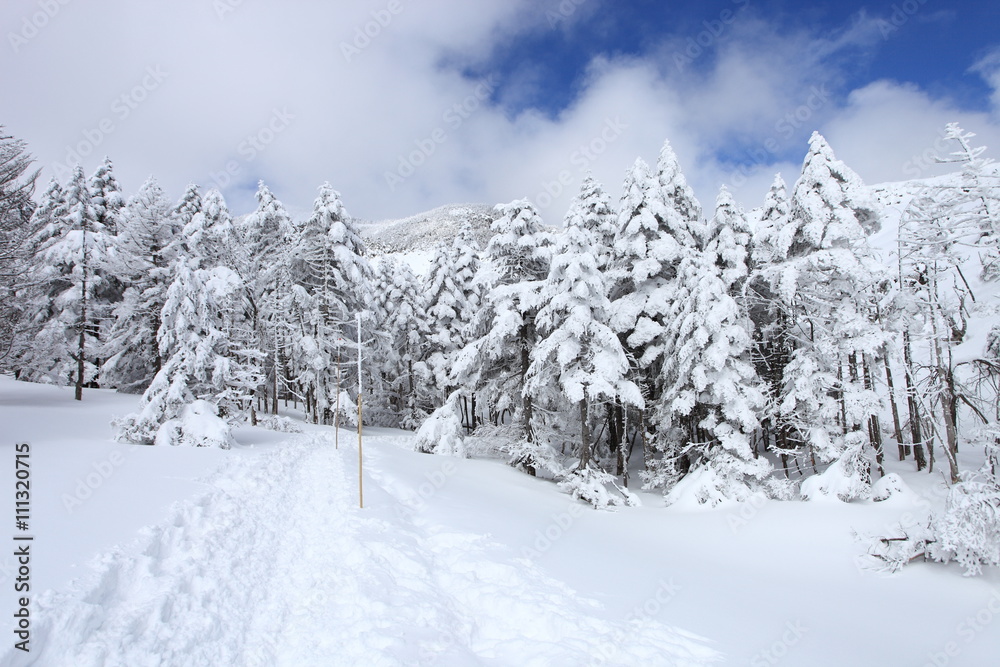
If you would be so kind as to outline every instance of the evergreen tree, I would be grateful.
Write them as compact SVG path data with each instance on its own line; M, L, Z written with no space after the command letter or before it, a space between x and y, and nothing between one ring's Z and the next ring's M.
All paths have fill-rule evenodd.
M670 230L679 230L687 243L686 225L677 212L668 206L663 196L663 191L645 163L640 158L627 174L619 209L619 232L615 241L614 258L610 271L612 307L611 326L620 336L626 351L635 362L638 381L648 405L654 404L662 385L659 373L666 347L664 320L669 303L668 294L676 274L676 266L686 245L680 244Z
M109 303L104 295L108 284L106 268L109 242L104 227L98 222L82 167L77 166L65 194L65 204L58 222L59 229L37 248L33 262L31 308L34 315L29 327L37 332L31 345L23 348L16 363L19 377L58 384L73 383L77 400L82 399L82 389L96 381L100 346L99 335L101 323L109 309Z
M680 168L679 162L670 142L666 141L660 152L657 164L657 179L664 203L669 213L663 217L668 232L681 244L687 246L704 245L707 240L708 230L702 222L702 209Z
M863 366L883 353L886 337L875 317L888 280L887 270L872 254L866 238L880 227L879 214L874 200L857 175L834 156L827 142L817 133L813 134L801 176L793 189L788 223L779 235L778 252L788 259L768 269L771 287L788 313L794 350L784 371L777 413L824 461L844 456L854 460L863 446L878 436L870 426L867 434L862 427L880 410L879 398L864 380ZM871 441L880 457L881 442Z
M118 215L119 231L109 264L111 270L123 284L128 285L121 302L116 305L103 347L103 356L107 359L101 369L101 384L129 392L145 391L165 360L160 356L157 335L171 277L170 267L179 254L181 243L172 215L170 204L156 180L149 178Z
M113 173L113 166L110 158L106 157L92 176L90 182L91 200L98 223L112 236L117 235L119 214L125 203L121 188Z
M592 445L590 427L591 406L598 401L619 399L636 407L642 407L641 393L627 378L628 360L619 340L608 324L611 308L604 277L599 268L593 249L598 245L594 234L580 216L571 212L564 231L557 240L549 273L541 292L541 306L536 319L540 339L532 352L525 394L540 397L550 395L557 386L562 399L579 410L580 424L579 471L590 467Z
M653 446L663 453L663 458L650 467L645 476L648 486L669 485L693 469L697 471L699 486L694 492L699 501L714 504L724 499L745 500L771 470L765 460L756 458L751 449L751 440L759 424L759 416L765 406L766 395L751 362L752 326L746 311L731 293L731 286L725 277L727 268L719 265L720 253L710 246L705 252L689 249L679 265L666 323L668 349L662 371L665 386L652 418L657 427Z
M610 203L610 198L599 183L589 173L583 181L580 192L571 204L566 217L566 226L573 224L586 226L593 235L594 244L594 253L598 269L603 272L607 271L613 259L615 238L618 232L617 218Z
M423 291L425 298L423 306L424 320L427 331L427 344L423 356L430 375L428 379L434 389L430 409L437 409L452 392L450 375L454 352L465 344L464 335L467 325L462 319L468 312L464 301L465 295L457 274L458 248L442 242L437 246L429 272L424 282Z
M417 427L427 413L420 409L418 397L423 392L417 379L422 376L420 355L426 337L423 327L418 289L419 282L407 265L390 257L382 257L375 272L376 287L374 291L374 316L377 327L388 337L387 344L382 347L379 362L382 388L381 407L389 416L387 425L412 429Z
M198 401L206 401L211 404L210 414L237 420L245 412L252 392L259 380L252 364L241 364L225 329L224 313L230 308L233 299L242 289L242 281L228 268L194 269L184 257L176 259L171 268L173 279L167 292L157 339L160 357L165 360L141 399L139 411L115 422L119 439L140 444L180 444L184 436L181 419L187 410ZM225 447L230 440L227 431L217 444Z
M289 297L291 286L291 263L295 231L290 214L261 180L256 195L258 205L255 211L244 219L240 233L243 260L237 268L245 285L245 307L244 320L250 333L247 345L266 354L262 370L265 380L257 392L265 405L269 396L271 411L276 414L282 386L288 383L285 349L287 343L282 306Z
M486 281L491 285L477 327L484 334L464 349L457 357L455 370L456 384L481 388L491 401L491 410L498 420L508 410L517 416L521 436L530 443L535 440L532 397L524 392L531 351L537 343L535 320L540 304L539 290L548 274L552 241L551 236L543 227L537 210L525 199L497 206L498 217L491 226L493 235L485 251L485 260L488 267Z
M24 288L23 282L25 265L33 255L31 241L39 222L32 197L38 172L30 172L33 159L26 151L25 143L5 134L0 125L0 367L6 367L6 361L13 350L20 321L25 314L20 294ZM44 205L49 195L48 191L41 200Z
M364 245L354 224L348 217L338 193L324 183L314 204L314 209L297 240L291 268L294 285L284 311L293 314L288 324L291 360L297 372L296 381L303 392L314 421L328 423L343 386L356 386L358 380L354 364L345 364L338 388L334 372L338 366L362 353L357 347L356 317L360 314L371 324L367 308L370 298L372 271L365 257Z

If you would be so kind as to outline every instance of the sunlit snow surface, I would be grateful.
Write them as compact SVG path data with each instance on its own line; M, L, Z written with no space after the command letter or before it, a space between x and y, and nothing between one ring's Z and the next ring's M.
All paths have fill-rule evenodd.
M12 472L14 442L31 442L32 496L32 652L13 651L14 573L10 556L0 556L0 612L9 622L1 665L681 665L704 664L718 656L733 665L924 665L991 665L1000 649L1000 575L964 578L958 566L914 564L891 578L857 566L865 548L851 532L877 532L923 509L919 493L937 503L938 476L911 473L909 464L890 464L912 490L882 503L761 502L709 511L666 509L657 495L642 494L643 507L601 513L573 501L552 483L528 477L495 461L459 460L410 452L412 434L378 428L365 432L365 509L358 509L356 434L341 430L336 449L333 429L309 428L305 434L280 434L249 427L237 430L234 450L128 446L111 443L110 417L133 410L138 397L89 390L78 404L68 389L26 384L0 377L0 446ZM14 477L9 475L9 502L13 508Z

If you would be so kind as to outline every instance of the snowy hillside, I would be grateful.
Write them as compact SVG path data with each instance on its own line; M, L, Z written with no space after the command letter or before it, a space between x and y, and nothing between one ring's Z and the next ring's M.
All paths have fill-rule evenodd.
M440 242L451 243L466 222L471 224L476 240L484 247L490 237L490 225L497 216L492 205L480 204L457 204L444 206L419 214L401 219L359 224L359 232L375 254L431 250Z

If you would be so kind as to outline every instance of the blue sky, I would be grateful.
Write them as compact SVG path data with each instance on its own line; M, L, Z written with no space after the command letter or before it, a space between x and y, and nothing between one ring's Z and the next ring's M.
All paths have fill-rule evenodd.
M794 183L812 130L822 131L840 157L870 183L933 175L941 169L926 166L946 122L959 122L1000 157L1000 2L765 2L758 0L679 2L588 0L361 0L346 2L291 0L280 5L242 0L178 0L168 3L103 0L68 3L8 0L0 5L0 68L9 94L0 97L0 124L27 141L47 177L63 177L77 160L90 173L107 153L128 192L153 175L173 199L191 182L222 189L235 213L248 213L260 178L295 212L306 213L324 180L340 190L349 212L369 220L398 217L451 203L533 200L548 223L558 225L585 172L590 171L617 197L624 174L638 157L653 162L665 140L670 140L701 203L709 210L722 184L747 208L759 206L776 171Z

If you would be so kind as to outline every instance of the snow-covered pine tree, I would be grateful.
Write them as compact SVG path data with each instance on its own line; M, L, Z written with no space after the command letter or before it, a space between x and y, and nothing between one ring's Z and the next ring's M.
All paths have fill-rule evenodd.
M262 371L265 381L258 389L258 397L267 409L269 398L271 412L277 414L279 397L289 381L284 349L287 343L282 306L288 299L291 288L291 258L295 231L289 214L283 205L261 180L256 195L257 209L243 220L238 236L243 239L241 256L246 259L236 268L245 285L245 328L249 334L246 345L265 354Z
M770 465L752 451L751 443L766 403L766 393L752 363L752 323L740 297L733 288L745 275L745 256L749 233L738 217L716 216L717 235L704 251L688 247L679 263L665 323L667 345L661 374L665 385L652 417L657 430L652 446L663 454L644 474L647 486L671 486L687 474L693 475L672 492L675 496L691 494L697 502L714 505L725 500L746 500L760 485L770 471ZM719 200L723 207L728 203L725 191Z
M160 356L157 338L167 291L171 281L171 265L179 254L182 242L177 233L178 229L172 217L171 207L157 181L150 177L117 215L119 232L110 256L109 267L121 283L127 285L122 301L116 305L106 331L102 354L106 360L101 368L101 384L130 393L145 391L165 360Z
M665 216L664 221L670 234L680 243L687 246L700 245L702 248L707 241L708 231L702 220L702 208L681 170L677 156L668 139L664 144L659 155L657 165L657 180L662 193L663 201L672 214Z
M441 241L437 246L422 289L424 296L423 311L427 335L426 344L422 357L429 372L428 381L433 389L429 393L430 403L423 407L430 412L441 406L452 393L451 375L454 353L465 345L464 335L467 325L462 318L469 311L464 302L465 294L457 273L458 248Z
M753 263L757 266L762 266L784 260L790 241L780 241L780 234L786 231L794 232L794 228L787 225L790 212L790 203L788 197L786 184L779 172L775 177L766 196L757 226L753 236L752 251Z
M108 234L113 236L118 234L118 215L125 204L125 199L120 186L114 176L112 163L109 157L105 157L102 163L91 177L90 186L93 207L98 223L102 225Z
M29 281L33 286L32 309L34 316L30 326L36 333L31 345L22 349L16 362L19 378L59 384L74 384L76 400L82 399L82 389L97 380L100 323L107 314L110 305L105 295L108 236L96 217L87 183L81 167L77 166L65 191L65 202L55 233L37 248Z
M175 206L172 212L176 229L180 232L187 228L196 214L201 212L203 207L203 201L197 185L193 184L189 184L181 198Z
M578 470L582 471L591 466L592 450L591 421L594 407L602 401L618 401L642 409L643 403L638 387L627 378L629 367L627 356L618 338L609 325L611 307L604 275L600 271L594 249L599 246L594 233L581 215L570 210L565 230L557 237L549 273L540 293L542 306L536 318L539 340L532 352L525 393L550 409L563 410L569 407L579 412L580 433Z
M534 206L526 200L519 200L497 207L498 218L491 224L493 235L485 251L485 282L490 285L477 325L483 335L464 348L456 357L455 368L456 386L472 387L489 401L490 412L496 421L502 421L505 413L511 412L516 418L521 436L526 443L533 443L535 439L532 398L524 393L525 378L530 362L530 353L537 343L535 317L540 306L539 291L548 273L551 256L552 239Z
M367 305L370 299L372 270L365 257L364 245L354 224L347 215L338 193L328 183L322 185L312 213L297 239L292 265L293 288L285 312L293 314L289 322L290 358L296 373L296 381L305 398L312 417L317 423L327 423L331 420L340 392L336 378L338 360L344 366L339 387L357 386L356 365L348 362L364 351L357 349L356 317L361 314L369 325L371 320Z
M776 174L759 214L759 220L751 244L751 273L747 285L747 308L753 324L754 350L753 358L758 375L766 384L771 398L781 396L785 369L790 362L793 349L788 312L772 289L769 276L773 275L772 267L786 259L788 243L780 241L780 234L795 231L789 224L790 204L785 183L780 174ZM787 455L799 441L790 431L789 425L775 414L775 404L772 399L762 419L764 447L776 450L782 457L787 476Z
M593 236L594 244L593 253L597 262L598 271L605 272L609 268L614 255L614 245L618 230L617 217L610 203L610 198L601 185L589 172L583 180L580 191L571 204L565 219L567 228L571 224L583 225L589 229Z
M693 247L687 224L677 211L666 204L663 190L645 162L639 158L626 175L618 213L619 231L615 241L613 260L608 272L612 302L611 327L619 335L634 366L634 379L642 390L647 406L655 405L662 387L660 370L666 345L664 319L669 306L668 294L676 277L676 268L684 249ZM675 229L681 233L681 243L671 232ZM644 419L635 421L643 428Z
M205 195L201 202L201 209L192 215L189 222L183 226L183 234L187 240L188 254L198 260L200 268L212 268L218 266L228 266L232 269L234 264L233 251L237 243L235 226L224 197L218 189L212 188ZM186 218L198 200L188 198L190 193L190 187L178 207L178 215L180 219Z
M458 235L453 242L453 251L455 259L455 278L462 295L460 319L463 325L463 329L461 333L461 346L467 344L474 336L474 323L477 315L483 303L483 287L479 280L482 250L473 232L471 224L467 220L462 226Z
M877 205L859 177L835 156L822 135L813 133L801 175L793 190L788 225L779 235L779 252L788 259L767 269L772 289L788 314L794 350L782 377L782 392L778 399L778 414L822 460L862 461L860 450L871 444L881 458L880 435L872 429L872 417L879 412L880 398L864 380L864 365L882 354L887 336L875 318L889 280L887 270L872 253L867 237L881 226Z
M373 309L376 327L388 337L387 344L381 347L379 358L381 395L376 397L376 407L387 413L387 425L411 429L416 428L428 414L418 407L418 395L423 391L418 380L420 373L420 354L425 336L423 328L418 288L419 282L408 265L391 257L382 257L376 267Z
M721 277L730 295L742 300L743 288L751 270L751 230L745 213L737 204L726 187L722 186L717 199L715 213L709 224L706 249L721 270Z
M252 364L240 364L225 329L224 314L244 287L237 274L226 268L194 269L187 258L179 257L171 267L172 279L161 315L161 325L157 335L160 357L166 360L141 398L139 411L116 421L114 425L120 440L142 444L193 444L228 447L231 439L227 428L218 427L218 436L209 442L188 443L200 422L214 422L211 417L221 415L225 419L238 420L246 409L259 379ZM205 401L198 404L194 414L188 415L197 401Z
M7 369L7 362L14 347L21 318L24 314L21 292L25 266L32 255L31 239L35 233L35 224L39 219L33 215L35 207L32 197L38 173L30 171L33 159L27 152L25 143L5 134L0 125L0 367Z

